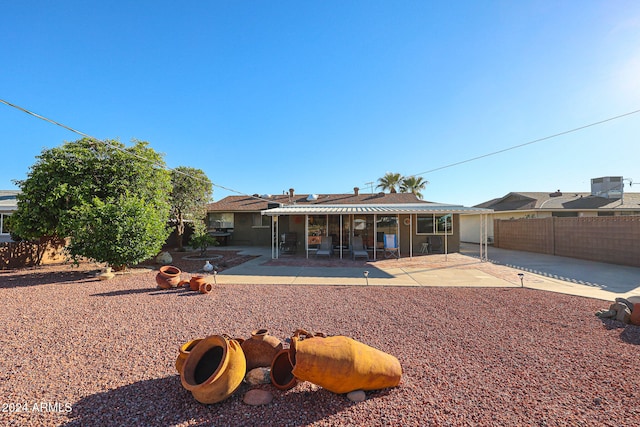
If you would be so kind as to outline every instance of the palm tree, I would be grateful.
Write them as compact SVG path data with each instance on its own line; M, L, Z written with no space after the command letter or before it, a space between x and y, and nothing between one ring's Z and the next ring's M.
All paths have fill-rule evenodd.
M421 192L429 182L423 179L422 177L411 176L409 177L403 178L400 184L400 191L404 193L411 193L420 199L424 198Z
M381 188L383 191L387 190L391 193L397 193L396 187L400 185L400 184L403 179L402 175L398 173L387 172L383 177L378 179L379 185L378 183L377 188Z

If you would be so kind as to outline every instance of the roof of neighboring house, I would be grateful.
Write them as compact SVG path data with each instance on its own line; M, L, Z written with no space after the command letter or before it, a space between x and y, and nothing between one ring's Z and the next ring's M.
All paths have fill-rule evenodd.
M0 190L0 211L15 211L17 208L17 200L16 196L21 192L18 190Z
M477 205L474 207L492 209L495 211L536 210L622 210L636 210L640 211L640 193L624 193L622 201L618 198L614 199L610 199L591 195L589 192L561 192L557 191L552 193L544 192L512 192L501 198L494 199Z
M283 195L265 196L229 196L217 202L208 204L207 209L208 212L258 212L268 209L270 204L277 203L283 205L311 206L314 205L378 205L401 204L430 203L419 199L414 195L410 193L389 193L361 194L333 194L311 195L317 198L313 198L307 194L295 195L291 197L287 194Z

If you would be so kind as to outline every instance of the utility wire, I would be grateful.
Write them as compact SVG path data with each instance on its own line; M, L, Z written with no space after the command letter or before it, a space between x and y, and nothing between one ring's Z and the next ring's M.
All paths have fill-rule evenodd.
M516 149L544 141L592 127L611 121L635 114L639 113L640 109L632 111L595 122L555 134L544 137L520 144L503 149L478 156L449 164L422 172L408 176L419 176L467 163Z
M171 168L164 164L158 162L154 162L144 157L112 144L107 141L97 138L85 133L31 111L2 99L0 99L0 102L8 106L19 110L27 114L47 122L63 128L82 136L101 143L107 146L147 162L151 162L156 167L187 176L195 180L203 181L201 178L190 175L185 172ZM210 181L213 186L236 194L245 196L265 201L269 200L246 194L242 192L214 183Z

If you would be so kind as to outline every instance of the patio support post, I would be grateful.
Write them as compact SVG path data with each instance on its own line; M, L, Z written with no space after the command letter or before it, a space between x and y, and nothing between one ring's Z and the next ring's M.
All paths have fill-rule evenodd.
M308 227L309 215L307 214L305 214L305 237L304 235L305 247L306 257L308 260L309 256L309 249L308 240L309 242L308 235Z
M373 234L373 257L374 261L376 260L377 244L377 214L374 213L373 218L374 229Z
M340 214L339 225L340 234L339 237L340 257L341 260L343 257L343 216L344 215Z
M409 245L410 253L410 258L412 258L413 254L413 249L412 251L413 245L413 231L412 227L413 219L413 214L409 214L409 219L410 235L409 233L410 239L410 247Z

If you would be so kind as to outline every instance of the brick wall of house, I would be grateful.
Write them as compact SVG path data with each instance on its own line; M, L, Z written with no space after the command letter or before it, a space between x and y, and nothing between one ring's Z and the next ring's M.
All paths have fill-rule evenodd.
M494 245L500 248L549 254L610 263L640 267L640 216L614 216L612 217L589 217L567 218L556 217L536 219L494 220Z

